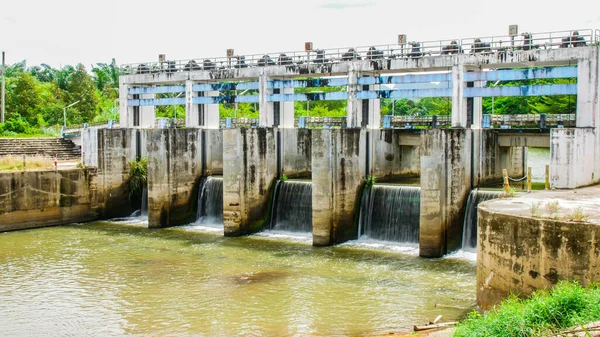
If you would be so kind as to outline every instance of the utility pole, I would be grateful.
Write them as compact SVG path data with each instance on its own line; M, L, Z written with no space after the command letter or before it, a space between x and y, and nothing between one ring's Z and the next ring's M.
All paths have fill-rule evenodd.
M0 123L4 123L5 119L5 53L3 50L2 55L2 69L1 90L1 106Z

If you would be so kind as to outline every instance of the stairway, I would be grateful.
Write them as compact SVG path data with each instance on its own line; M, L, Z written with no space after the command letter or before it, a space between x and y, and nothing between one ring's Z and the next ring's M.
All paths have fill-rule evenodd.
M76 145L70 140L59 138L0 138L0 156L21 156L24 154L30 156L42 156L52 158L56 152L58 160L77 160L81 158L81 147Z

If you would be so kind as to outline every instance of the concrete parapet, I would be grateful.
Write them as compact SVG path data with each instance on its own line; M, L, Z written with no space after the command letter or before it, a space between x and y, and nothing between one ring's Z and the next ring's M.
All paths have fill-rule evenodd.
M359 195L365 179L365 161L366 131L359 129L314 129L312 133L312 201L313 245L322 246L338 243L357 237L357 226L355 220L355 215L358 210Z
M276 130L269 128L260 128L256 129L223 129L223 201L224 235L229 236L237 236L256 232L262 229L269 215L269 202L277 175Z
M398 179L409 177L418 177L420 174L420 145L413 146L407 145L401 145L401 138L413 136L396 129L385 129L383 130L373 130L369 131L368 153L370 154L369 159L369 174L377 178L377 181L391 181Z
M311 129L279 129L278 131L280 139L281 173L290 178L311 178L311 150L312 146Z
M421 201L420 224L420 257L439 257L450 251L460 247L462 232L462 210L471 189L471 130L465 129L433 129L422 132L421 165Z
M50 171L0 172L0 232L69 224L75 222L91 221L97 219L101 213L98 207L97 179L95 168L81 169Z
M155 129L151 130L145 130L147 141L148 171L148 224L150 228L159 228L189 223L195 220L195 208L197 201L197 193L198 183L202 175L202 152L201 129Z
M518 198L500 199L485 202L478 206L477 288L477 302L481 308L491 308L512 293L522 296L530 295L534 290L553 286L560 280L577 280L583 285L600 281L600 260L598 239L600 235L600 227L597 214L598 208L597 198L599 190L596 186L576 191L548 191L538 192ZM563 220L555 220L565 217L564 213L572 213L577 207L581 207L580 214L587 217L589 222L575 222ZM555 200L558 204L558 212L551 213L543 200ZM532 217L532 207L535 203L539 205L536 217Z

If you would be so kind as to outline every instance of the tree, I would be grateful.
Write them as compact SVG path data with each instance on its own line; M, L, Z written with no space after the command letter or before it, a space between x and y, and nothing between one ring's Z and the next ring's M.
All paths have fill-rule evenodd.
M67 86L67 96L69 100L67 104L79 101L79 103L72 109L77 111L79 113L70 113L70 120L75 123L83 123L92 121L96 114L98 101L95 85L82 64L78 64Z
M108 89L118 89L119 83L120 70L114 58L113 58L110 64L102 63L97 63L96 67L92 66L92 71L94 74L94 81L98 89L102 91L106 91ZM115 96L114 91L113 94L105 93L111 96Z
M35 113L36 108L40 105L41 101L38 88L38 84L35 78L27 72L20 72L10 91L10 95L7 95L7 111L11 114L18 114L24 118L30 123L33 124L36 122Z

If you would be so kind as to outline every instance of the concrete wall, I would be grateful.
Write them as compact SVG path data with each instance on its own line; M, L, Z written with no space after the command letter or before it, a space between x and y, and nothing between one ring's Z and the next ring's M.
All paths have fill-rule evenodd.
M311 129L279 129L281 151L280 149L281 163L281 173L290 178L311 178L311 150L312 146Z
M527 169L527 147L500 147L499 149L500 163L501 169L508 169L508 175L513 178L520 178L526 175Z
M424 257L439 257L452 250L460 248L462 233L462 211L471 188L471 130L461 129L431 129L422 133L421 180L420 246L420 255Z
M312 133L312 202L313 244L319 246L335 244L357 237L357 223L355 219L359 206L359 195L366 176L365 160L366 131L359 129L314 129Z
M551 186L554 188L574 188L593 184L600 181L600 153L599 135L595 128L580 128L576 129L551 129L551 149L550 174Z
M277 158L276 151L275 130L268 128L261 128L257 129L223 129L223 194L224 232L226 236L235 236L248 234L261 230L268 219L271 193L277 176Z
M206 175L223 175L223 130L219 129L203 129L204 141L203 145L205 149L205 169L207 170Z
M98 128L86 128L81 131L81 138L82 140L81 149L83 160L84 165L89 166L98 167Z
M99 129L97 134L98 146L97 150L98 164L98 179L97 181L100 207L103 211L101 217L106 218L129 216L134 210L139 209L139 205L131 205L129 194L126 185L128 177L128 162L136 159L136 129Z
M369 131L369 174L377 178L377 181L395 181L393 180L409 177L418 177L420 174L420 146L412 146L400 145L400 139L403 135L402 130L394 129L387 129L383 130L373 130Z
M97 219L99 215L96 180L96 169L75 169L71 170L15 172L6 172L0 173L0 232L69 224L75 222L89 221Z
M598 240L600 236L600 226L595 224L579 223L572 222L568 223L552 220L500 213L498 207L490 206L499 202L497 201L483 203L479 205L477 267L477 303L483 308L490 308L512 293L523 295L530 295L534 290L552 286L560 280L577 280L584 285L600 281L600 262Z
M156 129L146 130L148 163L148 224L150 228L158 228L184 224L193 222L196 217L197 194L198 184L202 174L202 154L201 129Z

